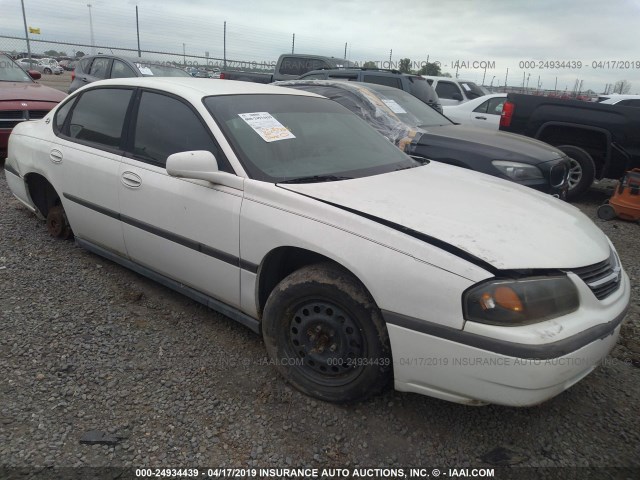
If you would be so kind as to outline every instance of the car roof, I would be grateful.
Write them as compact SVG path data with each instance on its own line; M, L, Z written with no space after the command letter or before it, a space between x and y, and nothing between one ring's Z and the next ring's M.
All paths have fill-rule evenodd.
M261 94L309 96L323 98L313 93L264 84L249 82L188 77L131 77L96 81L78 90L78 92L101 86L124 86L154 88L178 95L196 102L205 96L235 95L242 94Z

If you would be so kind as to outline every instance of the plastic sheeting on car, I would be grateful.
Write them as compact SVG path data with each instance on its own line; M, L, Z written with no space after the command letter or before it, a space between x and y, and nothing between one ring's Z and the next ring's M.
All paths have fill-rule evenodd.
M392 110L384 101L392 101L379 92L372 92L362 83L330 80L293 80L277 82L272 85L287 87L304 87L304 90L321 95L337 102L344 106L364 120L403 151L409 152L409 146L416 137L422 133L420 129L415 128L399 120Z

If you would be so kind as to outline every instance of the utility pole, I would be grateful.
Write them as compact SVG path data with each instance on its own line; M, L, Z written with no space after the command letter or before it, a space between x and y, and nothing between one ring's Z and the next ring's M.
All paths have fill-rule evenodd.
M482 82L483 87L485 83L486 72L487 70L487 66L485 65L483 77Z
M89 9L90 29L90 35L91 43L92 55L95 55L95 42L93 26L92 19L92 9L91 11L92 5L90 4L86 4Z
M345 61L347 57L347 42L345 42L344 57Z
M186 67L186 46L184 42L183 45L183 63Z
M223 64L225 69L227 68L226 63L226 21L224 21L224 26L223 45Z
M392 49L390 50L389 61L389 65L391 68L392 56Z
M554 93L557 94L557 80L558 82L557 75L555 78Z
M139 26L138 7L137 4L135 8L136 12L136 23L137 37L138 53L138 57L141 57L141 55L140 41Z
M508 84L507 82L509 70L507 67L505 77L505 82L504 87L505 85L505 91L506 93L506 88Z
M292 46L291 53L294 54L295 42L295 33L293 33L292 44Z
M30 40L29 39L28 30L25 11L24 2L24 0L21 0L21 2L23 17L25 33L25 36L27 45L28 55L28 59L31 60Z
M523 71L523 74L522 89L524 93L525 86L526 72Z

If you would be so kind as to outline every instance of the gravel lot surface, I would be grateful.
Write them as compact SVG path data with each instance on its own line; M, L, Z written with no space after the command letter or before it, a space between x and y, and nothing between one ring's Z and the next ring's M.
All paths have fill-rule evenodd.
M338 406L313 400L286 386L269 364L261 338L223 316L130 271L76 247L73 242L53 240L41 222L10 195L4 176L0 171L0 456L0 465L24 467L35 466L232 467L325 467L386 466L491 467L482 457L497 447L509 448L511 462L521 466L617 466L640 467L640 371L638 367L640 328L640 226L631 223L595 221L614 241L633 284L632 305L620 344L605 364L568 391L542 405L524 410L497 406L467 407L417 395L391 392L357 405ZM593 219L596 207L607 197L603 186L577 205ZM98 431L105 445L79 442L90 431Z

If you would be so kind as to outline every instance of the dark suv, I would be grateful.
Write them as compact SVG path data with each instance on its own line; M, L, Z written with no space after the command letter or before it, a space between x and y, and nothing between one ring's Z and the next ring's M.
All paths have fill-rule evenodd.
M391 70L360 68L352 68L344 69L335 69L317 70L309 72L299 77L300 80L334 80L352 81L370 83L387 86L400 89L405 91L416 97L441 113L443 112L438 96L435 91L424 78L418 75L404 74L396 70Z
M100 54L100 55L85 57L77 63L76 67L72 75L72 81L67 93L71 93L79 88L89 83L100 80L112 78L138 77L147 76L170 77L187 77L191 75L180 68L179 68L164 62L152 61L136 57L126 57Z

